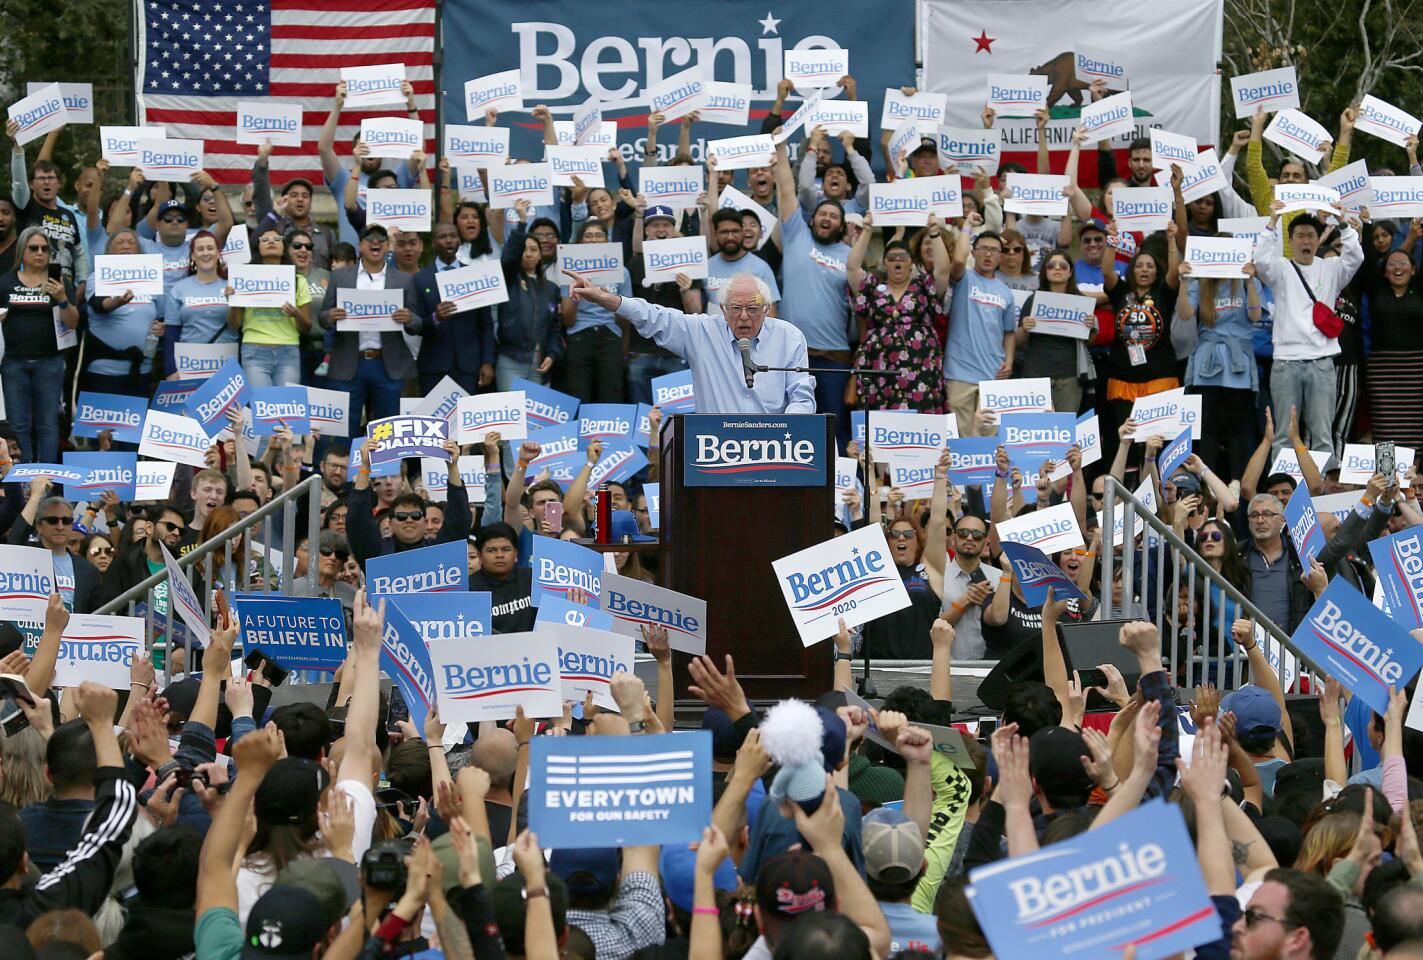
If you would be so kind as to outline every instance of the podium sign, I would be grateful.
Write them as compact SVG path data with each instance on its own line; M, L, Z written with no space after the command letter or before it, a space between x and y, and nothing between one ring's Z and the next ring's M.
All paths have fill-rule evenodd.
M702 415L686 415L683 420L683 460L686 486L759 486L822 487L828 483L830 454L822 418L814 415Z

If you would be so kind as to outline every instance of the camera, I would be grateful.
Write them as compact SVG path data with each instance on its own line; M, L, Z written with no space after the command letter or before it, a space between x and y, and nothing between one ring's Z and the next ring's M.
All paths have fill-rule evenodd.
M364 884L373 889L398 894L404 890L407 882L407 869L405 860L410 847L402 840L385 840L371 846L362 857L361 867Z

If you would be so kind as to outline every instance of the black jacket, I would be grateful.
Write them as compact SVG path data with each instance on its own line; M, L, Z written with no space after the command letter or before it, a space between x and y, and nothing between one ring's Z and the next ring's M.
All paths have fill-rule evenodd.
M416 366L420 373L446 373L455 372L477 375L481 365L495 363L494 324L494 307L484 307L456 313L442 319L436 314L440 299L438 287L436 264L432 263L415 275L415 284L421 312L425 317L423 340Z
M97 610L100 580L100 572L86 557L71 555L75 578L73 612L84 614ZM11 527L8 536L8 543L15 545L37 545L37 540L33 526L21 515L17 515Z
M125 778L122 767L102 767L95 774L96 793L94 810L86 825L83 838L58 867L42 876L33 886L0 890L0 924L11 924L24 929L38 916L53 910L76 909L90 916L99 910L108 894L123 850L137 813L137 791Z
M371 558L466 539L469 534L472 522L467 493L463 485L451 483L448 488L443 522L439 533L432 539L426 539L409 546L398 543L393 537L380 537L378 523L373 512L375 504L372 489L351 487L348 495L347 536L353 555L362 566Z

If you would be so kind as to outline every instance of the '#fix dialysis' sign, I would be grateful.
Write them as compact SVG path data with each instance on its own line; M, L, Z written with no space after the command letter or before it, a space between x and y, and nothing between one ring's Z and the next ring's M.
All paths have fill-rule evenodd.
M400 460L410 457L429 457L449 461L450 453L443 447L448 435L448 421L441 418L399 415L376 420L370 424L368 435L375 442L370 454L371 465Z
M1361 697L1377 714L1387 712L1390 690L1403 688L1423 666L1423 647L1406 632L1408 610L1412 603L1401 598L1404 619L1399 623L1375 607L1342 578L1334 578L1291 637L1296 648L1324 673L1333 677L1356 696Z
M666 627L670 648L695 656L704 655L706 644L706 601L632 578L605 573L603 577L603 608L614 618L613 631L641 639L643 626L661 626Z
M535 633L503 634L497 643L473 643L457 638L438 636L427 641L434 674L436 695L441 719L449 723L512 719L520 706L529 719L559 717L562 712L562 683L556 640L551 636Z
M1407 629L1423 628L1423 530L1411 528L1393 535L1371 541L1368 546L1374 562L1387 610L1391 618Z
M539 737L532 741L530 757L529 824L543 842L563 849L688 843L698 838L711 815L711 734L706 731L654 735L563 738Z
M685 480L687 486L825 486L828 481L828 461L824 420L815 416L759 416L689 415L683 419Z
M970 903L996 956L1056 960L1103 956L1120 957L1128 945L1134 945L1138 960L1156 960L1220 938L1220 921L1199 869L1195 850L1178 807L1155 800L1103 827L1033 852L972 870Z
M843 618L850 628L911 605L908 595L890 554L882 527L871 525L772 562L773 568L804 645L809 646L837 633L837 619Z
M370 596L420 593L443 593L468 590L468 562L467 549L462 540L372 558L367 561L367 589Z
M129 443L138 442L147 404L144 398L85 392L79 395L78 406L74 420L74 435L81 437L97 437L102 431L110 431L114 440Z

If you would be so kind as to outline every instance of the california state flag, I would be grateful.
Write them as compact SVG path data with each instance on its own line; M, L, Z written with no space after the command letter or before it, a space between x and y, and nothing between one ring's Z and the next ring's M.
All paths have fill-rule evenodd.
M1217 144L1219 129L1220 80L1215 68L1221 54L1222 6L1220 0L1191 0L1110 5L1084 0L923 0L922 58L926 90L947 95L945 126L980 128L989 74L1032 74L1048 77L1050 150L1066 152L1082 106L1092 103L1087 83L1076 76L1076 54L1081 53L1125 66L1127 84L1108 84L1112 92L1130 89L1136 130L1113 140L1117 150L1156 127L1195 138L1201 147ZM1029 170L1036 143L1032 119L999 119L995 125L1004 131L1003 153L1027 155ZM1096 164L1085 156L1080 166L1084 185L1094 181Z

